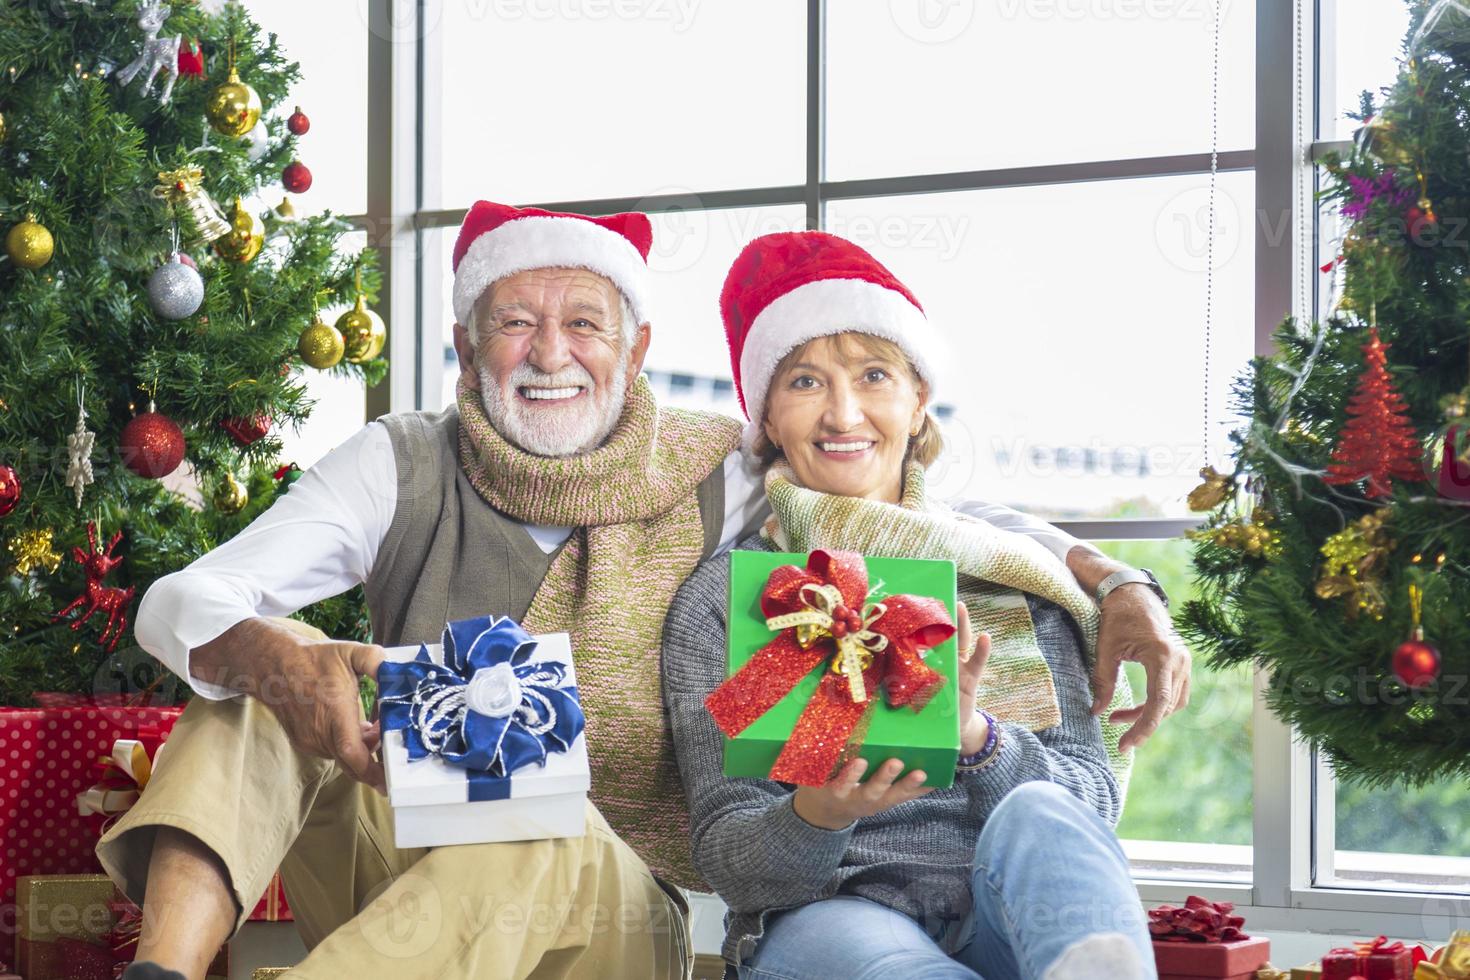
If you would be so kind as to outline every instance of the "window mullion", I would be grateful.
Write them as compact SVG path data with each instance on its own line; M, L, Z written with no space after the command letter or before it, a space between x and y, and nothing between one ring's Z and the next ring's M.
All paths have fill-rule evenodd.
M821 229L825 222L825 211L821 184L825 177L826 129L826 66L825 62L826 28L826 0L808 0L806 86L806 166L804 192L804 201L806 208L806 228Z

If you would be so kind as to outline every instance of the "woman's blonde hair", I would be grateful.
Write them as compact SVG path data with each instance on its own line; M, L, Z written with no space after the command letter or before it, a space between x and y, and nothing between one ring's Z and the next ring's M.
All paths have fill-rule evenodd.
M783 357L772 376L779 377L789 364L807 352L813 344L823 340L832 340L838 360L846 367L863 355L905 365L915 388L927 388L914 363L899 345L888 339L861 332L853 331L814 339L792 350ZM910 437L904 464L913 461L926 468L938 459L943 449L943 438L936 419L926 410L918 434ZM783 452L770 439L765 430L765 408L763 405L760 430L752 448L762 472L783 457Z

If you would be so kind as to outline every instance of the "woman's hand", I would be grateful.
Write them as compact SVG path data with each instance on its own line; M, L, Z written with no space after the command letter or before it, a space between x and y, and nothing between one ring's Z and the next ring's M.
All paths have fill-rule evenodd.
M828 830L842 830L858 819L869 816L929 793L933 789L922 787L927 775L921 770L915 770L896 782L905 765L897 758L886 760L866 783L858 782L868 765L866 760L859 758L848 763L826 784L820 787L800 786L794 793L793 806L798 816L811 825Z
M960 755L965 756L973 755L983 748L989 733L989 724L976 709L978 685L990 653L990 638L988 633L982 633L972 647L970 622L966 605L958 603L958 640L959 644L958 703L962 712Z

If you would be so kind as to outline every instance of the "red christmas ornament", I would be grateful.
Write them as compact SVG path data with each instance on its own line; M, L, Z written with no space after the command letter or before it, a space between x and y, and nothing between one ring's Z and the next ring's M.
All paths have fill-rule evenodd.
M312 175L310 170L298 160L292 162L283 170L282 177L283 184L287 190L293 193L304 193L312 186Z
M1407 404L1395 388L1387 367L1386 351L1390 345L1381 342L1376 327L1370 331L1370 340L1364 346L1366 365L1347 407L1349 418L1340 435L1324 480L1330 484L1349 484L1367 478L1366 495L1372 499L1392 494L1392 478L1408 481L1422 480L1424 475L1420 467L1422 449L1412 424L1405 415Z
M1436 648L1423 640L1422 630L1415 638L1400 644L1393 653L1392 668L1398 679L1411 689L1422 688L1434 682L1439 677L1441 656Z
M295 135L304 135L310 129L310 120L298 105L292 115L288 118L287 123L288 130Z
M198 267L195 261L188 254L181 252L176 252L172 254L175 254L181 263L197 270Z
M125 560L121 557L113 557L112 552L123 536L121 530L115 533L104 551L98 551L96 523L89 521L87 525L89 547L86 553L78 547L73 548L73 558L83 566L87 581L84 592L53 616L52 622L59 622L77 608L84 607L81 615L70 623L70 628L75 631L95 612L104 612L108 617L98 641L109 654L114 650L127 625L127 610L135 592L132 585L125 589L102 585L102 580Z
M18 504L21 496L21 485L15 470L7 465L0 464L0 517L4 517L12 512Z
M269 415L262 413L249 417L235 417L222 420L220 424L235 440L241 447L248 447L268 433L272 420Z
M182 430L173 420L154 410L154 405L150 402L148 411L135 417L127 423L121 434L120 443L124 464L138 475L149 478L160 478L174 471L182 462L185 451L185 440Z
M1418 239L1427 229L1431 228L1437 224L1437 217L1432 210L1423 210L1416 206L1410 206L1406 212L1406 222L1411 238Z
M196 39L183 39L179 45L178 56L178 75L183 76L203 76L204 72L202 52L202 48Z

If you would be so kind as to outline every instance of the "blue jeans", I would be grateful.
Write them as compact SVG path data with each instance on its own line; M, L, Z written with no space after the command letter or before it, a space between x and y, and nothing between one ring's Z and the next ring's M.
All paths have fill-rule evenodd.
M1040 977L1064 949L1091 933L1122 932L1135 943L1143 964L1152 972L1153 955L1142 908L1125 856L1111 828L1090 808L1053 782L1033 781L1021 784L1005 796L986 821L976 847L972 870L973 914L954 926L959 930L959 947L951 956L940 948L952 935L935 938L908 916L875 902L854 896L837 896L772 916L751 960L739 969L739 977L757 980L857 980L867 978L1020 980Z

